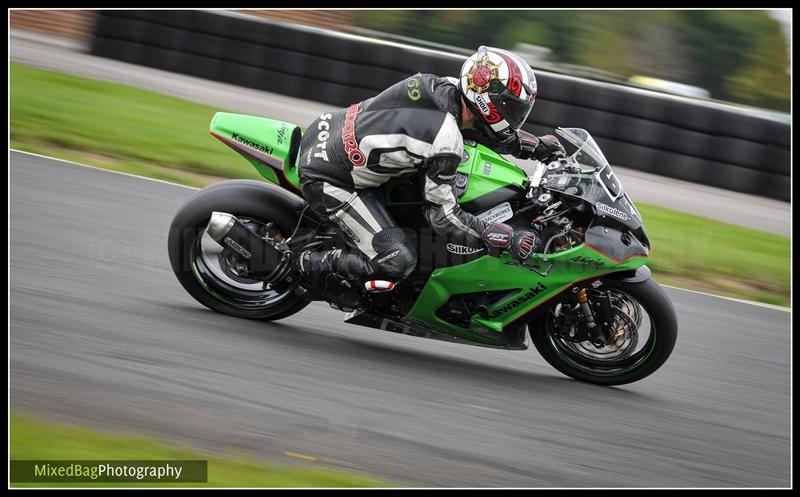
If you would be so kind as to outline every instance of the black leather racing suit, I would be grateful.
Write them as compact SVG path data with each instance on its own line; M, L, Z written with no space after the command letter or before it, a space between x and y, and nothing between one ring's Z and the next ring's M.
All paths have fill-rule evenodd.
M453 190L457 167L462 161L461 98L456 79L426 74L418 74L395 84L376 96L342 110L324 114L310 124L301 142L298 167L304 196L315 211L334 222L357 250L333 250L325 252L306 251L299 260L300 270L307 275L337 274L346 279L384 279L396 283L408 276L416 266L417 258L414 247L385 207L370 190L395 177L424 169L424 186L425 216L434 231L460 244L483 248L481 235L485 227L481 220L460 208ZM470 136L501 153L513 153L519 151L519 144L502 145L496 142L487 134L480 133Z

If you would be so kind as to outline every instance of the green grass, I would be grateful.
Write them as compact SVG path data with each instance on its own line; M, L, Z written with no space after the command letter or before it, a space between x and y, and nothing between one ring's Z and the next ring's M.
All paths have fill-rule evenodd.
M14 63L10 65L11 141L13 148L63 157L117 170L200 186L220 177L261 178L252 166L209 134L209 124L217 108L202 105L140 89L38 69Z
M208 126L214 113L222 110L143 90L29 67L11 63L11 146L16 148L102 167L201 187L220 178L261 178L249 163L209 135ZM645 204L638 204L653 244L651 267L660 282L693 289L781 305L789 305L789 283L790 246L787 238Z
M657 276L658 280L664 283L745 298L783 306L789 305L790 285L790 245L787 237L724 223L672 210L644 204L637 204L652 242L651 260L648 264Z
M392 487L396 486L366 477L320 468L311 463L304 463L300 466L286 467L265 464L241 454L235 456L223 457L201 453L188 449L173 446L147 436L103 432L83 427L53 423L24 414L13 412L10 421L10 459L17 460L208 460L208 483L11 483L12 487L226 487L296 487L319 488Z

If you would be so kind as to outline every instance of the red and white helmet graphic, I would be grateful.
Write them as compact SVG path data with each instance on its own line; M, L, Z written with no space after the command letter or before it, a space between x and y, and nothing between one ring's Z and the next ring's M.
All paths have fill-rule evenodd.
M535 76L529 65L520 56L501 49L481 46L476 53L469 57L462 66L460 81L460 89L478 119L482 120L501 141L509 141L522 126L530 113L535 100L537 88Z

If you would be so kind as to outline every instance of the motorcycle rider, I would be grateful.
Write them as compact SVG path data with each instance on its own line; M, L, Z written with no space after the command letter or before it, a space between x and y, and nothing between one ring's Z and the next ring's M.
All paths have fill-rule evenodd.
M513 229L505 223L486 224L475 216L461 209L453 190L457 167L463 160L463 139L468 137L502 154L509 154L521 159L535 159L549 162L564 155L564 148L552 134L538 137L520 130L534 105L537 88L534 72L521 57L501 49L483 46L462 65L460 79L419 73L395 84L376 96L336 112L326 113L310 124L301 142L298 168L303 194L314 210L340 228L355 250L304 251L297 260L297 267L305 279L320 281L332 274L349 281L364 281L367 289L389 290L413 271L417 262L416 251L402 229L371 190L396 176L424 171L424 214L434 232L464 246L485 248L494 256L507 249L520 262L527 260L541 242L534 231Z

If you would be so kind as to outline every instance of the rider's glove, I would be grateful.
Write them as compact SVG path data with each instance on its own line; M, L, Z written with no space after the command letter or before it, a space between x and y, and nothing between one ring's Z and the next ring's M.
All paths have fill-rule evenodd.
M483 240L490 254L497 256L504 250L509 250L514 258L523 263L530 257L539 243L539 237L533 232L526 230L519 230L515 231L512 227L504 223L495 223L488 226L484 231L482 235Z
M482 234L483 241L487 248L488 252L492 255L499 255L503 250L507 250L511 245L513 241L514 231L512 227L504 223L493 223L485 228Z
M552 135L546 135L538 137L535 143L531 140L527 140L521 137L520 144L520 153L519 158L524 159L533 159L548 163L566 156L566 151L558 139Z

